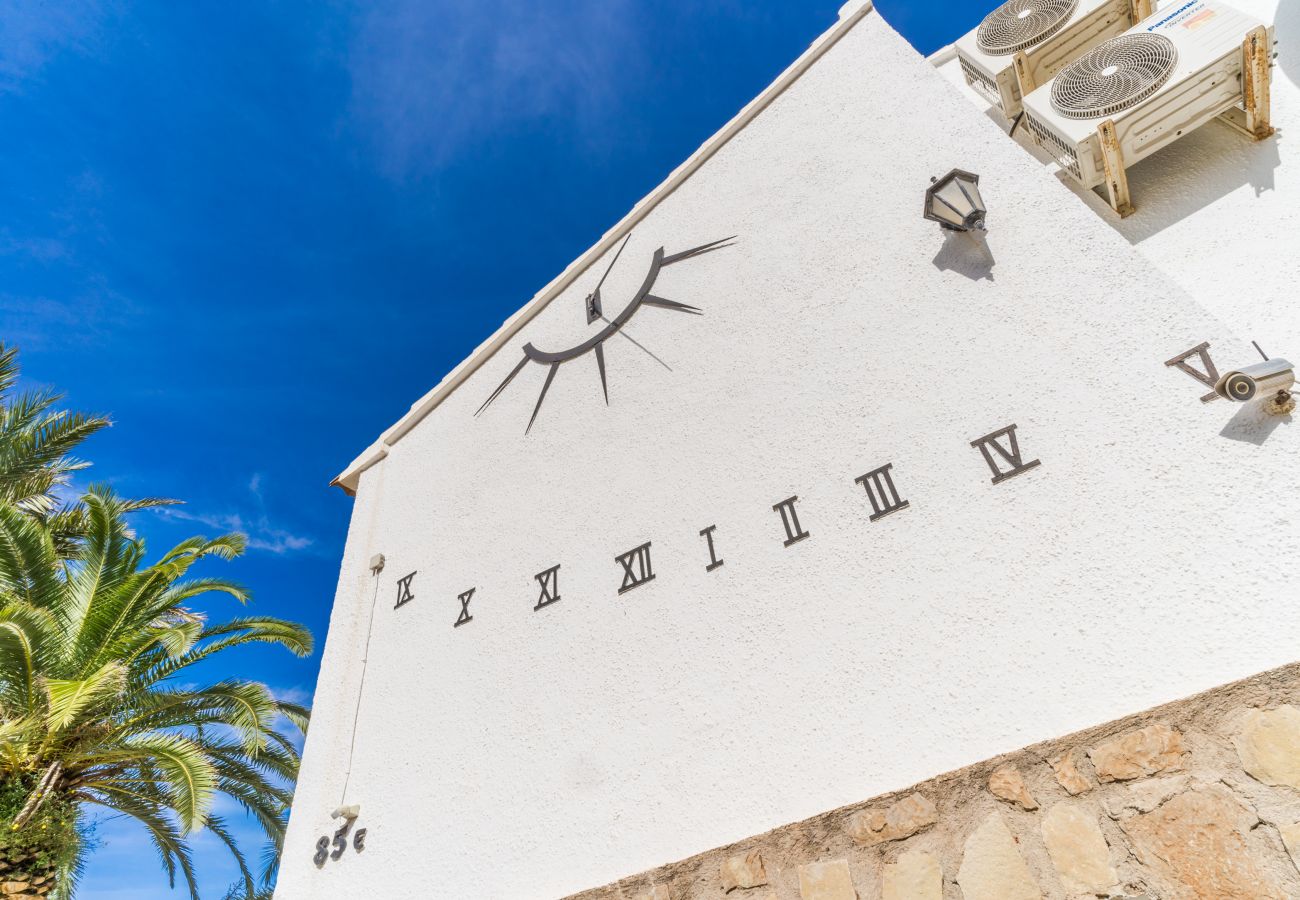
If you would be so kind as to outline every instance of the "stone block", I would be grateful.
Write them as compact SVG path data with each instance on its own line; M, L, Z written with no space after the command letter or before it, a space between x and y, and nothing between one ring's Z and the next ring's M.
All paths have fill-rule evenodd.
M1099 826L1096 812L1078 804L1062 802L1053 806L1042 819L1041 830L1047 850L1068 894L1105 894L1115 887L1119 876L1110 861L1109 847Z
M1118 819L1134 813L1144 813L1152 811L1172 797L1184 791L1190 782L1190 776L1181 775L1155 779L1131 785L1126 792L1111 797L1105 800L1106 811L1113 818Z
M1285 847L1296 868L1300 871L1300 822L1289 825L1280 825L1279 830Z
M670 889L668 885L660 884L649 888L640 892L635 895L634 900L674 900Z
M858 896L852 880L847 860L837 860L807 864L798 868L801 900L858 900Z
M1101 782L1130 780L1182 768L1185 752L1181 733L1162 723L1152 725L1105 743L1088 752Z
M1077 796L1091 789L1092 785L1078 770L1074 758L1074 754L1072 750L1049 762L1057 781L1070 795Z
M1030 811L1038 808L1037 802L1029 791L1019 770L1014 765L1004 765L993 772L989 779L988 788L995 797L1010 803L1020 806L1023 810Z
M890 806L886 810L866 811L855 814L848 823L847 830L853 840L865 846L870 846L885 842L904 839L917 833L937 822L937 810L933 803L920 793L914 793Z
M1234 740L1241 763L1248 774L1267 785L1284 786L1300 789L1300 711L1293 706L1284 705L1275 709L1266 711L1252 709L1245 716L1241 730Z
M1285 896L1264 864L1256 858L1246 843L1245 835L1258 821L1257 817L1223 786L1217 784L1192 788L1172 798L1154 811L1123 820L1120 826L1133 842L1133 848L1140 861L1169 882L1167 889L1175 897L1199 900L1284 900Z
M986 818L983 822L966 840L961 864L957 876L964 900L1042 900L1042 892L1029 870L1019 850L1015 839L1008 829L1000 813L995 812Z
M729 892L739 888L752 888L767 885L767 875L760 851L754 850L744 854L740 854L727 858L721 865L721 879L723 890Z
M886 864L883 869L883 900L942 900L943 890L941 865L937 857L924 851L911 851L901 855L896 862Z

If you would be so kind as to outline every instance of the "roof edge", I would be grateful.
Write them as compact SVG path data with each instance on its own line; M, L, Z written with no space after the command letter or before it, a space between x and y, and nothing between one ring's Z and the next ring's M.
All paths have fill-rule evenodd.
M955 58L957 54L956 44L949 44L940 48L925 58L935 68L940 67Z
M442 379L435 387L414 403L406 414L387 430L330 483L355 496L361 473L385 459L389 449L403 437L586 270L637 225L789 87L873 9L873 0L850 0L840 8L838 21L820 36L768 86L638 203L595 244L568 266Z

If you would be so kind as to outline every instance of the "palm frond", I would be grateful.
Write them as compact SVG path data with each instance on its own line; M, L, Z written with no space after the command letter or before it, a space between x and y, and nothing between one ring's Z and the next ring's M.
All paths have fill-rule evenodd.
M125 668L120 662L109 662L86 678L74 679L44 678L44 685L47 697L47 724L50 729L57 731L68 727L89 707L98 701L115 695L125 679Z

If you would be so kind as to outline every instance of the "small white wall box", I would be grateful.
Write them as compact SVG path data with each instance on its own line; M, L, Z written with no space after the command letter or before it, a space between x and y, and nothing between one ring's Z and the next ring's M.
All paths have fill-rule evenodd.
M1122 216L1132 212L1125 169L1218 116L1259 140L1274 132L1268 123L1268 95L1273 39L1272 27L1214 0L1186 0L1172 4L1123 34L1094 47L1024 99L1024 124L1035 141L1058 160L1063 168L1086 189L1106 184L1112 205Z
M1011 119L1021 113L1022 95L1049 80L1059 70L1102 41L1121 34L1150 12L1151 0L1008 0L984 18L982 24L955 42L955 49L966 81Z

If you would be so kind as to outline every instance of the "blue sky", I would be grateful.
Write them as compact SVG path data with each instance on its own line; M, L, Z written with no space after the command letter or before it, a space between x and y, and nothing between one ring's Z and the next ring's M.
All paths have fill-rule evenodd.
M759 91L833 21L841 1L459 0L215 3L0 0L0 339L20 345L27 382L62 387L75 407L110 413L117 424L86 448L96 465L86 480L106 478L126 494L177 496L188 505L138 522L155 552L192 533L246 530L252 550L226 570L254 589L256 610L306 621L323 643L351 501L326 484L350 459ZM104 822L81 896L93 900L173 898L143 833L125 822ZM992 0L881 0L877 8L921 50L930 52L976 24ZM319 660L255 650L236 660L242 671L299 700L310 697ZM196 841L205 897L219 897L235 875L212 840Z

